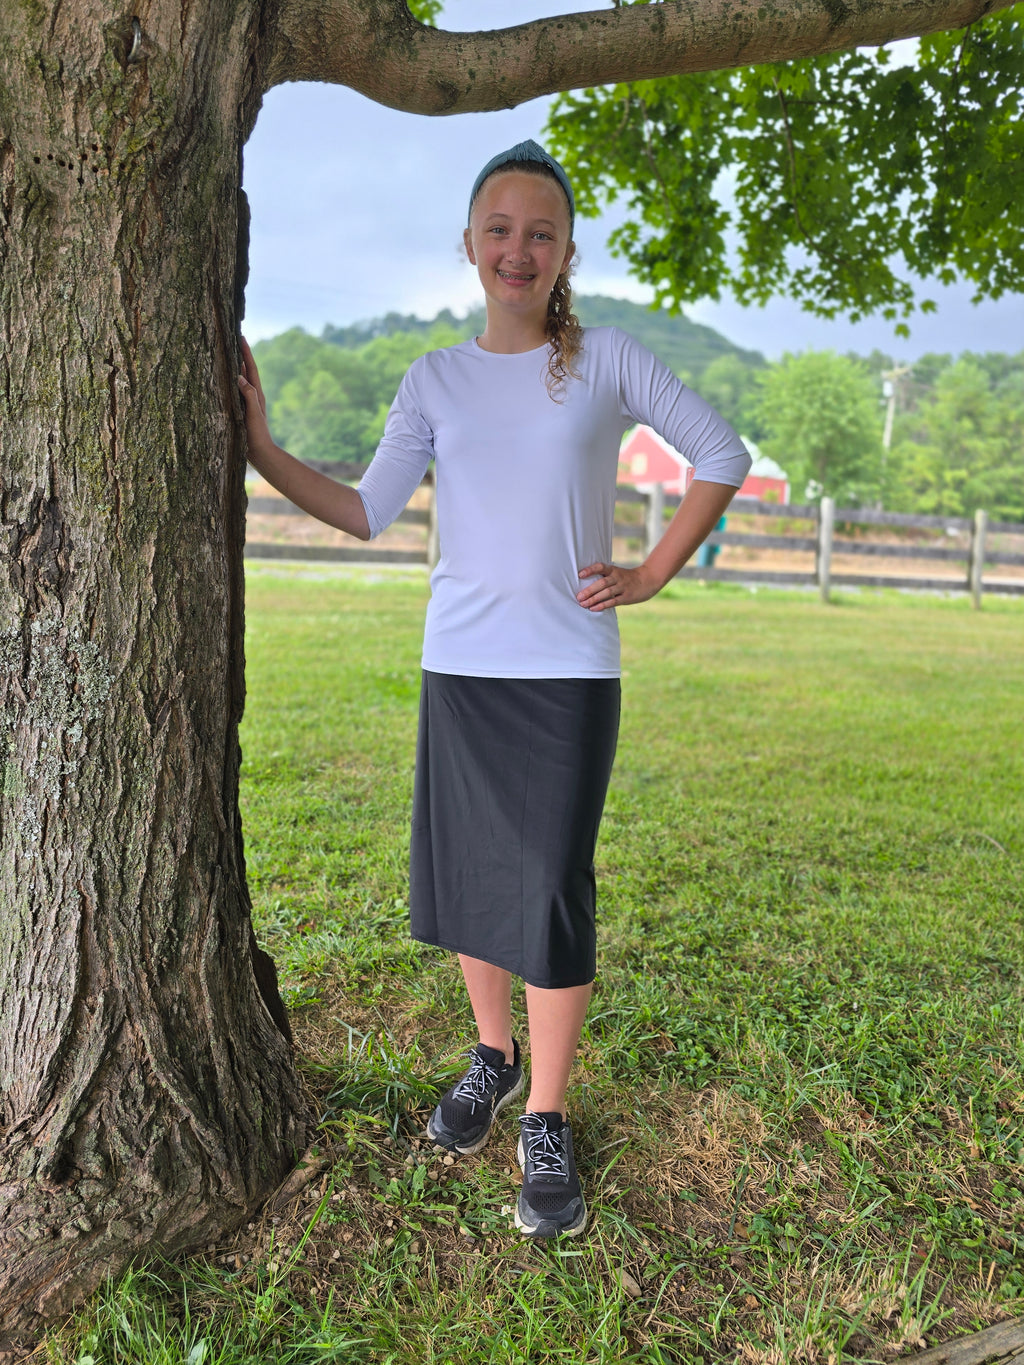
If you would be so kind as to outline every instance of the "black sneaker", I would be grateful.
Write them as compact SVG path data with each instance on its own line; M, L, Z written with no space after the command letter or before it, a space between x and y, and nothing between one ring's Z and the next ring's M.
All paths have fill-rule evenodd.
M535 1113L528 1112L520 1117L521 1133L518 1148L518 1158L523 1171L523 1183L515 1214L515 1223L526 1236L549 1238L563 1234L574 1236L583 1231L587 1215L574 1160L571 1126L558 1112Z
M512 1063L506 1063L504 1053L479 1043L470 1053L471 1065L463 1077L443 1095L427 1125L427 1135L439 1146L467 1155L477 1153L487 1142L493 1121L497 1114L523 1090L523 1080L519 1044L513 1041L514 1054Z

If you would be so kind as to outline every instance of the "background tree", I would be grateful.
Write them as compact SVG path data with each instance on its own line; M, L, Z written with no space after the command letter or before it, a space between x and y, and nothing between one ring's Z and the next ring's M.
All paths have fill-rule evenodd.
M491 33L442 33L420 23L400 0L228 0L211 6L149 0L134 14L91 0L31 0L0 13L0 438L0 511L7 569L0 593L0 678L5 716L0 852L0 1337L29 1334L139 1255L203 1245L245 1220L294 1163L310 1131L269 964L253 951L237 798L243 681L243 447L236 342L246 270L246 205L240 191L240 157L265 91L284 80L334 80L408 112L437 114L501 108L554 90L807 56L970 23L993 7L985 0L868 0L857 6L786 0L772 6L717 0L696 10L678 0L554 18Z
M894 510L918 511L936 515L966 516L983 507L998 519L1024 521L1024 354L1009 368L1002 363L1011 358L966 356L940 370L932 386L897 423L894 443L887 462L884 495L886 505Z
M827 492L842 506L857 506L876 497L880 466L882 426L877 385L862 363L830 351L788 355L764 374L756 410L761 430L761 448L788 472L796 501L802 501L806 488L813 497Z
M409 364L426 351L462 340L462 333L441 323L429 330L393 331L378 336L354 350L315 339L296 329L257 345L254 353L262 373L266 364L267 379L264 385L270 422L276 439L297 457L306 460L368 462L383 431L383 420Z
M697 386L701 395L717 409L737 430L755 440L759 440L762 433L758 408L759 390L758 380L764 377L762 367L753 367L736 354L717 357L703 373Z

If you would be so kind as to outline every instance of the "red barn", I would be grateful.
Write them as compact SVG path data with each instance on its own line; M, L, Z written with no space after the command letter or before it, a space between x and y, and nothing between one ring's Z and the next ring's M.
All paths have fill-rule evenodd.
M640 424L627 434L620 451L618 482L640 487L663 482L666 493L683 494L693 477L693 466L678 452L649 427ZM784 472L772 460L762 455L751 441L743 440L754 460L754 465L736 496L788 504L789 500L789 482Z

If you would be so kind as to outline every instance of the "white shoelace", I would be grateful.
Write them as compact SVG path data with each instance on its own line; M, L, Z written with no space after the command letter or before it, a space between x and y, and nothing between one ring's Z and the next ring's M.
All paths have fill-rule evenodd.
M549 1129L543 1119L528 1113L521 1118L522 1131L527 1157L532 1166L531 1178L568 1180L568 1166L567 1153L560 1133Z
M497 1083L499 1074L496 1068L491 1067L478 1053L473 1052L470 1069L454 1089L452 1095L452 1100L467 1101L474 1106L487 1100L487 1089Z

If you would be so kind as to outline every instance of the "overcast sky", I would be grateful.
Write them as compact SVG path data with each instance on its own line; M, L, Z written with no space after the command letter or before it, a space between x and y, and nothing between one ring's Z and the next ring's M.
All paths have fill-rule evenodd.
M534 100L509 111L431 119L386 109L343 87L294 83L269 92L245 153L244 182L253 212L245 332L252 341L298 324L317 334L326 323L345 324L394 311L428 317L447 305L459 314L483 299L475 274L460 252L468 191L480 167L497 151L531 136L541 142L548 100ZM785 351L828 348L868 353L875 345L901 359L913 359L926 351L992 350L1014 352L1024 349L1024 301L1019 297L972 306L969 288L928 290L939 303L938 312L911 322L910 340L893 337L892 324L873 319L856 325L815 318L784 298L761 309L744 309L730 301L700 303L686 310L693 319L715 327L735 343L776 358ZM576 239L582 258L573 283L578 293L601 293L649 303L653 291L633 280L603 246L617 219L577 220ZM487 26L487 8L478 0L449 0L442 23L453 30ZM518 0L516 21L593 6L543 0Z

